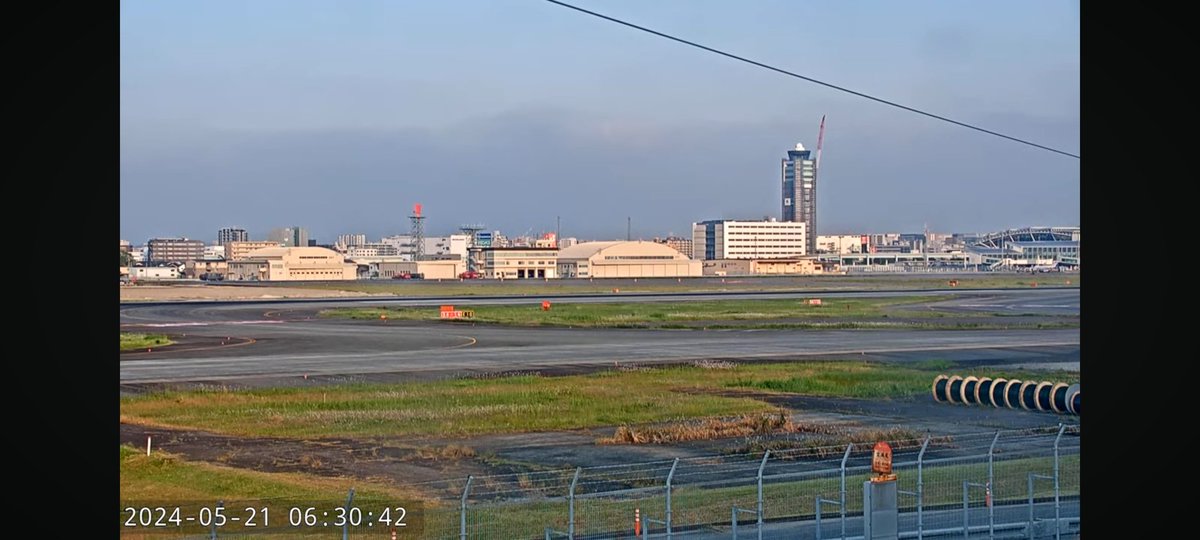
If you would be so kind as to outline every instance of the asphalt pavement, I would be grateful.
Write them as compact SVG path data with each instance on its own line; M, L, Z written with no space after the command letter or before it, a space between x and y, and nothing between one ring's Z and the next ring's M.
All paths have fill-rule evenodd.
M811 292L795 293L658 293L638 295L506 296L250 302L185 302L121 305L121 322L124 330L161 332L180 337L181 345L154 351L121 354L120 376L122 384L229 381L342 375L506 372L570 367L583 368L628 363L675 363L706 359L772 359L859 355L897 362L932 358L986 360L1022 359L1034 363L1042 356L1061 362L1078 362L1079 329L947 330L686 330L530 328L437 323L331 320L314 317L316 310L347 305L423 306L539 303L546 297L557 303L590 302L645 302L815 297ZM929 303L930 309L1000 311L1059 315L1079 313L1079 289L1000 289L996 290L823 292L821 298L946 295L946 299Z

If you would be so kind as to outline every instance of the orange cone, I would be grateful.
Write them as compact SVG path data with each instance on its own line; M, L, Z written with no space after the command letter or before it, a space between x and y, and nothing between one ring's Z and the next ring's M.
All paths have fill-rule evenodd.
M635 536L641 536L641 527L640 512L640 508L635 508L635 522L634 524Z

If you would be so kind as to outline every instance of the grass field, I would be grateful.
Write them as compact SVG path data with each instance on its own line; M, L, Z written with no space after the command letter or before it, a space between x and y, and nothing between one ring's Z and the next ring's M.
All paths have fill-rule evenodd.
M455 537L459 526L458 500L450 500L447 494L424 494L392 486L290 473L260 473L180 460L174 456L159 454L148 457L132 447L121 446L121 501L141 500L164 504L221 500L273 505L277 522L284 500L322 504L344 500L349 485L354 484L356 503L389 502L423 507L423 528L429 537ZM567 503L562 498L544 499L538 496L526 502L490 503L471 501L467 510L470 534L502 538L539 538L546 526L566 531ZM756 497L751 471L746 471L743 485L724 487L678 484L672 494L674 524L678 527L699 524L727 524L731 506L753 508ZM584 477L582 496L576 501L577 534L622 531L630 527L634 508L640 508L644 516L660 519L665 500L661 487L628 493L619 498L589 498L586 486L597 477ZM819 474L786 481L768 481L763 489L764 515L767 520L801 516L811 519L816 497L838 499L839 478L832 474ZM968 463L926 465L923 476L925 508L960 505L962 480L980 482L987 478L987 462L975 460ZM999 459L994 468L993 500L998 504L1024 502L1027 473L1050 474L1053 469L1052 457ZM1061 495L1068 497L1079 495L1079 455L1064 455L1060 461ZM847 501L847 512L854 513L862 510L861 484L868 476L861 473L847 474ZM917 475L912 468L898 468L900 490L915 491ZM1041 498L1053 495L1051 482L1039 482L1033 496ZM902 510L911 511L913 499L901 498ZM975 493L971 501L978 506L983 495Z
M546 525L565 532L567 524L566 502L548 501L513 505L498 505L472 509L471 520L486 525L471 528L475 535L503 538L533 538L542 533ZM678 485L672 492L673 521L676 528L702 524L729 525L731 507L755 508L756 488L748 478L744 486L718 488ZM584 498L577 500L576 516L585 516L575 531L582 535L627 530L632 533L631 519L635 508L641 509L643 517L662 519L665 502L661 488L645 490L641 496L629 495L622 499ZM811 520L817 497L838 500L841 479L834 474L818 478L764 484L764 518L768 520L802 517ZM963 480L982 483L987 477L987 464L974 463L924 467L924 507L961 507ZM1027 495L1026 475L1030 472L1047 475L1052 471L1052 458L1038 457L995 462L993 500L998 504L1022 503ZM1061 496L1068 497L1080 494L1078 455L1062 456L1060 463ZM847 513L862 512L862 485L870 476L861 474L847 474ZM432 512L427 523L432 530L453 532L457 512ZM911 492L916 490L916 471L899 470L899 489ZM1053 495L1052 483L1040 482L1035 486L1034 497L1043 498ZM911 497L900 496L901 511L911 511L915 502ZM838 509L832 505L826 507L826 519L837 520ZM972 493L972 504L977 507L983 504L983 494ZM747 523L753 523L753 516L743 516ZM745 535L754 536L751 525ZM975 507L976 514L985 511Z
M350 487L355 490L354 500L357 505L366 508L403 506L413 512L412 516L422 515L436 502L428 499L427 495L402 486L347 478L343 479L296 473L268 473L184 460L177 456L158 451L147 457L144 450L120 445L120 500L123 505L180 507L183 515L197 516L199 506L214 507L220 500L229 511L229 516L245 516L244 507L270 508L270 525L277 530L285 524L286 512L291 506L332 508L345 503ZM290 531L287 537L306 538L328 538L331 533L317 534L315 527ZM122 538L164 538L162 531L140 535L123 528ZM199 535L208 531L194 523L185 523L180 531ZM228 534L232 531L239 533L253 529L242 528L230 520L222 530ZM123 511L120 518L123 524L131 515ZM281 538L277 534L262 538ZM257 517L261 524L262 515L260 510Z
M607 327L632 324L707 321L752 321L785 319L876 318L886 315L885 308L931 301L934 297L901 297L903 298L837 299L823 300L821 305L810 305L798 299L730 300L666 303L618 303L552 304L550 310L542 310L540 302L532 302L527 305L455 305L456 309L472 309L476 313L470 322L499 324L592 327ZM435 307L352 307L322 310L321 315L334 318L379 319L381 315L398 320L439 320L439 310ZM894 312L893 316L938 317L938 313L928 310Z
M515 326L701 328L881 328L894 327L923 329L1010 327L1018 323L986 313L969 312L949 314L920 307L936 297L912 297L823 299L821 305L812 305L797 299L730 300L666 303L619 303L551 304L550 310L543 310L539 301L525 305L456 305L455 309L475 311L473 318L444 321L450 324L494 324ZM439 310L435 307L346 307L320 311L322 317L367 320L400 320L439 321ZM1078 324L1069 317L1060 322L1042 323L1042 326Z
M932 275L924 277L876 275L784 277L739 277L677 280L668 278L612 281L599 280L591 281L578 280L518 281L498 282L494 280L401 281L393 280L307 283L291 282L277 284L285 287L347 291L369 294L391 294L405 296L530 295L553 294L612 293L615 286L622 293L645 292L682 292L835 290L1015 288L1043 287L1080 286L1080 274L993 274L940 276ZM950 278L958 281L956 288L949 285Z
M946 365L937 362L908 366L855 362L810 362L751 364L717 368L695 366L617 370L563 377L519 376L396 384L356 384L309 388L281 388L254 390L209 390L158 393L121 398L121 422L175 428L196 429L241 436L320 437L357 437L454 436L558 430L671 421L772 411L774 406L738 391L772 392L801 391L815 395L884 398L926 394L933 379ZM977 370L955 370L959 375L1026 376L1015 372L996 373ZM1048 380L1072 381L1071 375L1043 373L1034 376Z
M120 351L136 350L159 347L174 343L164 335L158 334L147 334L120 332Z

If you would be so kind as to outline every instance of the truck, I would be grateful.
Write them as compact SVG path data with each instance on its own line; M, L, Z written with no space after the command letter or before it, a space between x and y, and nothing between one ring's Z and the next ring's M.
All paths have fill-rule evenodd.
M476 271L470 270L472 271L467 271L460 274L459 277L461 279L482 279L483 275Z

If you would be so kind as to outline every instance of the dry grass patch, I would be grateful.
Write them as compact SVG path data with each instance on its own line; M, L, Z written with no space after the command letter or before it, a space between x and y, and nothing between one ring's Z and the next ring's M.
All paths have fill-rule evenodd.
M808 433L819 433L829 429L823 426L795 423L786 412L781 412L742 416L734 418L714 418L697 421L672 423L664 425L632 427L625 425L620 426L611 437L598 439L598 444L667 444L681 442L704 440L712 440L759 435Z

